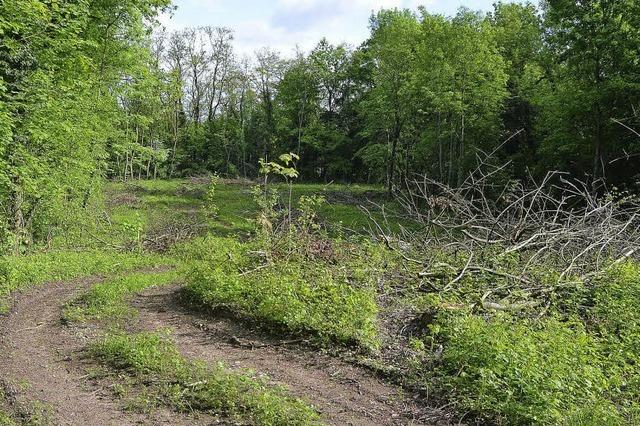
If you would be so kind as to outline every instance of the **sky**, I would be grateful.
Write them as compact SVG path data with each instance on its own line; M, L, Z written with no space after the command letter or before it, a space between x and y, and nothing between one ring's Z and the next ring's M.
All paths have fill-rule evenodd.
M169 31L196 26L223 26L235 30L235 50L242 55L250 55L255 51L263 47L269 47L277 50L287 56L293 55L297 46L307 52L324 36L333 44L346 43L356 47L368 37L368 20L372 12L384 8L407 8L416 9L421 5L426 7L429 12L453 15L461 5L474 10L491 10L494 0L357 0L174 0L177 9L172 16L164 15L160 20L163 26Z

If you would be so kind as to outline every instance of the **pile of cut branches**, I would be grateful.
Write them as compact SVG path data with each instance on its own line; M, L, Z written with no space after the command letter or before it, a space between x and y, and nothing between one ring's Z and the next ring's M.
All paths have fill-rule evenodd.
M552 293L577 285L583 286L615 266L640 255L640 198L627 193L607 189L602 182L588 183L572 179L562 172L549 172L540 182L531 177L527 181L500 180L502 170L507 166L492 166L486 161L480 161L478 166L460 186L452 187L425 176L416 176L406 181L404 191L397 194L397 200L411 219L421 225L419 229L403 229L399 235L389 232L386 217L382 222L370 217L375 226L374 235L402 257L411 270L419 269L418 276L424 287L436 292L463 291L479 294L478 304L488 309L508 309L513 306L521 307L522 303L548 307ZM478 282L462 289L467 281ZM499 297L500 303L492 302L490 297Z

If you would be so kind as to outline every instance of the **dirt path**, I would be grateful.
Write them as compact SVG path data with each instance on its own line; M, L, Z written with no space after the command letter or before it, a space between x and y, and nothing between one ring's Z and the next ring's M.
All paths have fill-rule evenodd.
M12 402L20 411L32 411L34 403L40 406L52 423L64 425L80 424L103 425L127 423L127 419L113 403L100 395L85 388L84 381L79 372L75 371L69 366L78 355L85 336L72 336L69 330L60 324L60 307L77 292L98 281L97 278L45 285L19 296L15 301L9 314L0 320L0 351L2 358L0 365L0 376Z
M383 383L370 372L327 355L310 351L264 335L229 319L206 317L188 312L178 303L178 287L165 287L151 290L135 298L131 304L140 311L139 318L129 326L131 331L172 329L175 342L186 357L213 362L223 361L233 368L247 368L268 376L274 383L284 385L295 395L313 404L321 413L325 421L335 425L391 425L428 424L430 411L400 394L399 388ZM92 278L40 286L16 297L8 314L0 317L0 385L5 391L14 411L25 414L43 414L48 423L55 425L128 425L132 424L177 425L210 424L207 418L187 416L160 409L148 414L139 414L123 411L121 405L113 399L109 390L87 380L83 348L101 333L94 327L67 327L60 321L63 305L101 279Z
M250 369L267 376L276 384L283 385L295 395L313 404L320 412L324 420L334 425L391 425L428 424L427 418L435 413L401 395L399 388L384 383L372 373L327 355L308 351L287 342L268 337L256 330L252 330L234 320L226 318L214 318L189 312L179 304L179 289L175 287L165 287L150 290L135 298L131 304L141 312L137 321L130 325L130 331L155 330L169 327L172 331L172 338L185 356L210 362L223 361L233 368Z
M82 358L82 350L94 336L85 334L82 330L64 326L61 322L61 310L63 305L82 291L101 279L95 278L39 286L16 297L8 314L0 316L0 383L14 411L22 415L37 416L44 424L63 425L82 425L93 426L143 424L195 424L194 420L161 409L148 416L124 412L119 405L110 398L109 392L102 389L95 390L87 380Z

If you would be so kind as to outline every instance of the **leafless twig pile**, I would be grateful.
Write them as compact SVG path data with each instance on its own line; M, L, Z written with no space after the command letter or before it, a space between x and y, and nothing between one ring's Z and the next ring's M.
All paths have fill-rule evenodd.
M454 277L447 287L452 286L468 274L486 273L531 285L530 271L533 267L545 265L557 271L556 281L588 280L611 267L640 253L640 198L626 194L607 190L603 183L590 184L572 179L560 172L549 172L540 182L531 177L525 182L501 179L502 172L506 166L491 166L485 158L460 186L452 187L425 176L416 176L406 182L405 190L398 194L398 201L409 216L423 226L419 232L406 232L399 239L381 231L384 227L375 225L389 247L404 253L406 261L422 262L425 266L422 278L437 274L428 261L410 259L402 244L415 248L436 248L452 253L465 253L466 264L463 268L444 265ZM476 261L473 254L481 251L493 253L497 259L509 255L518 259L516 269L496 270Z

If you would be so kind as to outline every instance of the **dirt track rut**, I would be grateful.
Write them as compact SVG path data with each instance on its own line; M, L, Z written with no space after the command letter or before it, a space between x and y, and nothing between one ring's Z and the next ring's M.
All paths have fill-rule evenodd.
M222 361L232 368L252 369L259 375L267 375L273 383L285 386L295 395L313 404L321 413L327 423L337 425L379 425L424 424L428 411L418 403L401 395L399 388L382 382L372 373L325 354L310 351L296 345L270 337L227 318L215 318L187 312L178 302L178 287L173 286L152 289L136 297L131 304L139 310L138 318L129 324L129 331L171 329L177 346L185 356L213 363ZM101 279L91 278L40 286L15 297L10 312L0 318L0 381L14 409L19 412L31 412L36 405L53 425L206 424L204 420L160 409L146 415L124 411L119 403L113 400L109 390L88 381L86 372L87 364L82 351L101 332L93 327L69 327L61 322L62 306Z

